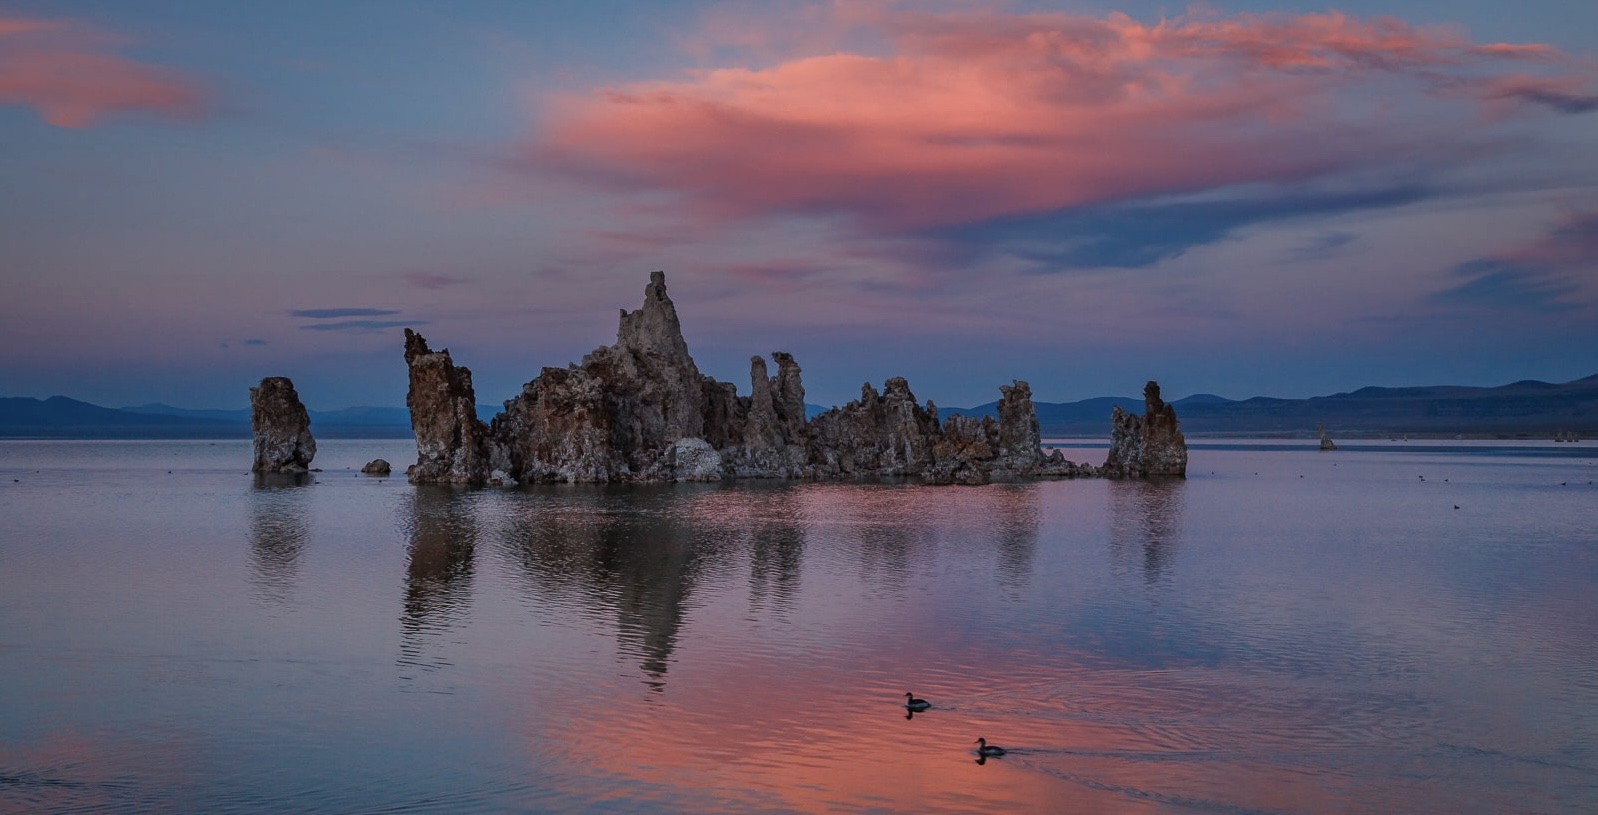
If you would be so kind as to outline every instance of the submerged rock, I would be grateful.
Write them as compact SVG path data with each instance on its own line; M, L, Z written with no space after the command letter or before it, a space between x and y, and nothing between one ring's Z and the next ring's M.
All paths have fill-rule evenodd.
M587 354L580 364L544 369L487 425L477 419L469 369L455 366L446 351L432 352L420 336L406 329L406 356L412 385L407 399L418 444L418 462L407 471L414 483L466 483L712 481L724 478L824 478L909 476L935 483L976 483L1022 477L1100 475L1098 468L1066 461L1058 450L1044 455L1029 385L1019 380L1002 388L997 420L954 417L941 427L934 403L918 404L905 379L888 378L880 394L867 382L859 399L807 421L801 368L790 354L773 351L774 377L764 357L751 358L749 396L739 396L735 385L701 374L690 354L662 271L651 274L640 309L621 312L616 342Z
M251 470L258 473L306 472L316 453L316 445L311 433L309 417L289 377L267 377L250 390L254 462Z
M1145 413L1141 416L1125 413L1118 404L1113 410L1110 449L1102 469L1105 476L1121 478L1184 477L1187 463L1187 448L1173 407L1162 400L1158 383L1150 380L1145 387Z

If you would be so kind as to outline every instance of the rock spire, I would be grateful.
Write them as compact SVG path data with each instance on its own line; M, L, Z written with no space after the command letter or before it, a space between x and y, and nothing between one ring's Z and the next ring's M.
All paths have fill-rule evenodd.
M316 454L316 443L310 431L310 419L290 379L286 377L267 377L250 390L254 462L251 470L258 473L289 472L306 472Z
M475 394L469 368L454 365L448 350L432 351L422 336L408 328L405 332L405 359L410 373L407 401L418 450L418 461L406 471L411 482L480 485L487 483L493 478L493 447L487 427L477 416Z
M1105 476L1123 478L1185 477L1187 450L1173 406L1164 402L1157 382L1149 380L1144 389L1145 410L1142 416L1125 413L1118 404L1112 411L1110 449L1103 468Z

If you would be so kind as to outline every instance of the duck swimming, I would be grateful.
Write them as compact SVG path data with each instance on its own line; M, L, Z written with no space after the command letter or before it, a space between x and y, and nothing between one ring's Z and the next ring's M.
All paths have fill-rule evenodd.
M1003 756L1007 752L1004 748L994 745L988 745L984 738L979 738L975 741L979 746L977 751L979 756Z
M910 692L906 692L907 700L905 706L908 710L920 712L931 708L931 703L926 700L917 698Z

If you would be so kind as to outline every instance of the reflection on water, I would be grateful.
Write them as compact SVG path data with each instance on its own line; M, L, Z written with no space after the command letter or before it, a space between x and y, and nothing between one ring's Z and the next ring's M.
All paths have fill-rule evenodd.
M947 489L893 483L737 484L449 491L353 477L244 479L230 463L249 450L124 445L98 464L85 445L0 446L0 713L0 811L745 812L1481 813L1598 811L1598 550L1593 458L1215 449L1186 482L1065 481ZM1002 759L973 761L977 735L1010 749ZM906 690L933 702L925 713L903 708ZM358 465L374 452L351 443L343 458Z
M536 602L554 602L613 619L621 650L638 661L652 690L662 690L707 542L677 518L652 511L638 511L639 492L611 487L563 489L574 501L548 503L548 492L531 491L517 495L516 513L503 537ZM655 490L654 500L666 500L670 494Z
M409 518L406 524L409 546L402 616L401 665L429 671L451 664L444 653L443 637L454 627L464 624L470 608L477 529L472 493L445 487L417 487L409 504Z
M1017 596L1025 588L1032 570L1040 531L1041 515L1037 484L1005 485L999 489L991 515L997 520L998 580L1000 586Z
M1118 481L1109 483L1109 546L1118 569L1125 570L1135 563L1139 564L1146 583L1153 585L1168 577L1181 533L1185 480L1161 479L1150 481Z
M854 573L881 589L886 596L901 596L921 572L936 564L944 550L958 554L961 559L979 559L993 568L999 588L1012 598L1021 596L1034 566L1042 520L1038 484L998 484L974 488L929 488L911 484L828 485L807 487L808 514L800 520L814 532L818 526L849 548L855 559Z
M787 620L799 592L808 524L800 491L785 489L785 485L761 484L692 491L678 503L680 522L709 550L715 561L724 566L748 559L748 611L758 619L769 619L779 624Z
M269 604L283 606L291 605L301 557L309 529L310 514L306 507L311 495L305 488L311 484L310 473L254 473L250 503L251 557L251 581L258 599Z
M751 544L749 548L749 611L754 612L770 611L780 623L793 609L794 600L799 592L799 567L804 566L804 529L795 510L784 515L768 516L750 530Z

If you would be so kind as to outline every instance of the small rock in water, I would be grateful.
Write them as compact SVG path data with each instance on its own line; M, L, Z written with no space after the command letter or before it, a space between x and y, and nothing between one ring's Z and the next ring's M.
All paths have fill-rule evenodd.
M285 377L269 377L262 380L259 386L250 389L254 459L253 472L303 472L307 470L316 452L315 442L310 432L310 419L290 380Z
M391 473L391 467L390 463L383 459L379 458L371 461L362 467L361 472L366 474L381 475L387 475Z

